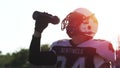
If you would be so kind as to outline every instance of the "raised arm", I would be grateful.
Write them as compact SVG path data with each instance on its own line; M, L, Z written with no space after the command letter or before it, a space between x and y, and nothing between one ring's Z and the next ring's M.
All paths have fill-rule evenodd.
M43 13L36 11L33 13L33 18L35 21L35 27L34 34L33 34L30 46L29 51L29 62L36 65L52 65L56 63L56 55L52 52L51 51L47 52L42 52L41 53L40 48L41 42L40 44L41 40L41 35L43 31L48 25L48 23L52 22L54 24L55 23L56 25L59 21L59 18L57 16L53 16L49 14L44 12L45 13Z

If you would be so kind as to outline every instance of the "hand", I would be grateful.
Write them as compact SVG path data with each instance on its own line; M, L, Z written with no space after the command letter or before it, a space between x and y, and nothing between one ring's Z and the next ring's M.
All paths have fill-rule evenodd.
M37 31L41 33L42 33L43 30L48 26L48 22L47 22L43 20L36 20L35 25L35 31Z
M35 26L35 30L39 32L42 32L48 25L48 23L57 24L58 24L60 20L59 19L57 16L54 16L45 12L43 12L35 11L33 14L33 19L36 20Z

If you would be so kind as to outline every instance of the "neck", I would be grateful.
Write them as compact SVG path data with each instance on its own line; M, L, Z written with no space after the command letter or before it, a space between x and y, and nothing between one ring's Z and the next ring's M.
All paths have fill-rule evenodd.
M72 43L76 46L79 44L80 44L90 39L92 39L92 37L86 36L76 36L76 37L71 39Z

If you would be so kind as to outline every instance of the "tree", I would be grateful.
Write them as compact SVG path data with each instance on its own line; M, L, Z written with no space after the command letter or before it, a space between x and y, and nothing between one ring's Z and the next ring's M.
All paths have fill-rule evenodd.
M34 66L31 66L33 65L28 62L29 49L21 49L20 51L16 52L14 52L11 54L8 53L5 55L0 54L0 68L34 68ZM43 44L45 45L41 45L41 50L44 51L48 51L49 49L49 45L47 44Z
M2 51L0 51L0 56L2 53Z
M48 44L44 44L42 45L41 46L41 51L49 51L49 49L50 49Z
M5 68L7 65L7 68L9 67L12 59L13 59L9 53L5 54L7 55L0 55L0 68Z
M12 54L13 60L11 62L11 66L14 67L23 68L24 66L24 64L26 64L28 60L28 50L26 49L21 49L20 51Z

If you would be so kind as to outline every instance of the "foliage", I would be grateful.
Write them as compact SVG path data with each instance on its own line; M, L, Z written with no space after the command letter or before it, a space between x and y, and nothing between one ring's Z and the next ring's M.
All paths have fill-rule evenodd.
M13 59L9 53L5 54L7 55L0 55L0 68L4 67L5 66L9 65L9 62L10 64L12 59Z
M13 52L12 54L8 53L6 55L2 55L2 51L0 51L0 68L34 68L28 61L28 59L29 49L21 49L21 50L17 52ZM49 45L47 44L45 44L41 46L41 50L44 51L48 51L49 49Z
M41 51L49 51L49 49L50 49L48 44L45 44L41 46Z
M28 54L28 50L24 49L21 49L20 52L13 53L12 56L14 59L12 59L11 64L12 67L18 67L22 68L24 65L25 64L27 63Z

